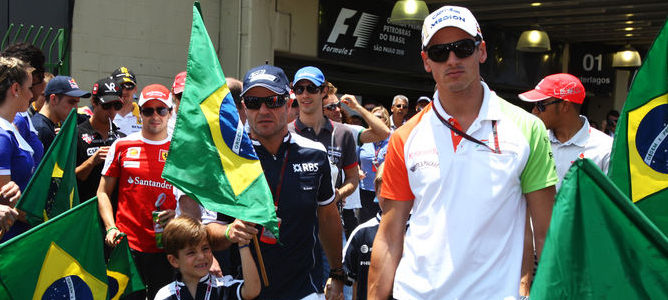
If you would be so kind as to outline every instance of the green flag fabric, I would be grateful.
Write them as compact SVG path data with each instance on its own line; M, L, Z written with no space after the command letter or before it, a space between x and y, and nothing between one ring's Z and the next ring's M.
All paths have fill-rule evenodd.
M205 27L197 1L193 7L193 19L187 65L187 77L168 156L162 176L176 187L208 209L250 222L260 224L278 236L277 220L273 200L262 169L251 142L239 118L234 101L227 85L214 48Z
M107 299L114 300L118 300L121 296L125 296L137 291L143 290L145 287L140 276L130 252L128 242L125 236L114 248L111 253L107 263L108 295Z
M664 233L668 235L668 22L663 27L646 56L643 64L636 74L618 121L608 175L621 191L631 199Z
M76 156L77 114L74 108L68 116L42 160L18 202L16 208L26 212L28 222L34 226L50 219L62 213L79 204L79 199L75 172L76 164Z
M97 209L97 198L93 198L58 216L0 245L0 298L5 299L94 299L104 300L107 296L107 279L104 262L103 243Z
M557 195L550 225L535 279L531 291L531 299L668 299L668 239L589 159L578 159L570 168Z

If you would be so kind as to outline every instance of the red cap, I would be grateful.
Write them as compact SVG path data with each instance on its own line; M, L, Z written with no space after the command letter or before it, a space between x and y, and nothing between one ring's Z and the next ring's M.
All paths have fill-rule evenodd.
M184 90L187 73L186 71L182 71L176 75L172 86L172 91L174 94L178 94L183 92Z
M521 100L529 102L537 102L552 97L578 104L582 104L585 97L585 91L584 87L578 78L570 74L562 73L550 75L539 82L535 89L529 91L518 95Z
M162 102L166 105L171 108L173 105L171 92L164 86L160 84L152 84L147 86L142 90L138 104L140 107L150 100L158 100Z

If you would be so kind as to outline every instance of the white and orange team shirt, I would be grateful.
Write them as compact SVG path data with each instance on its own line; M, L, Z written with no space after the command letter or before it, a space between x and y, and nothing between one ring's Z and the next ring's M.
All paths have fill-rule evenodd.
M500 154L494 153L488 148L454 135L434 114L434 108L447 120L459 124L443 110L436 92L431 104L392 134L387 151L381 197L399 201L414 201L403 248L403 253L395 275L393 296L398 299L518 299L526 208L524 194L555 185L558 181L545 127L538 118L500 98L483 83L484 97L479 114L466 133L495 149L492 121L496 120Z
M561 183L565 175L575 160L586 158L591 159L603 172L607 174L612 147L613 138L602 132L596 129L591 127L586 117L580 115L580 119L584 122L582 128L570 139L566 142L562 143L556 138L551 130L548 130L548 136L550 140L559 180L556 188L560 188Z
M116 140L109 149L101 175L118 178L118 209L116 215L116 225L120 231L127 234L130 248L138 251L154 253L164 251L156 247L152 218L152 211L157 210L155 206L156 200L164 193L166 198L159 210L175 209L176 204L171 184L161 178L169 148L171 136L161 141L153 141L143 138L140 131L123 138Z

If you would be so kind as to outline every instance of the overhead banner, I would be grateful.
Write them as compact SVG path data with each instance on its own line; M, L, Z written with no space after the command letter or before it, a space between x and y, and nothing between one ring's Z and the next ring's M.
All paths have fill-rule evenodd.
M318 57L333 60L405 71L424 71L422 61L420 57L421 33L421 26L415 25L395 25L388 22L393 6L393 2L370 1L328 0L320 0L319 42Z
M614 79L615 71L611 64L615 49L611 47L591 44L571 44L571 51L569 69L569 73L579 78L587 92L591 92L597 95L604 95L611 94L614 90Z

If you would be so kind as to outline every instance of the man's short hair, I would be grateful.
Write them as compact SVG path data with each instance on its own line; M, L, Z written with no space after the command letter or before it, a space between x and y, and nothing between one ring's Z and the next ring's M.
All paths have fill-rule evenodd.
M44 73L45 69L44 65L45 61L45 57L42 51L38 47L34 45L29 43L22 42L20 43L16 43L8 46L0 55L7 57L15 57L20 59L29 64L38 72Z
M612 110L607 113L606 118L608 118L612 116L613 117L619 117L620 115L618 111L616 110Z
M336 94L338 90L331 82L327 81L326 84L326 85L328 88L327 95L329 95Z
M392 106L394 106L398 100L402 100L406 102L406 104L409 104L409 102L408 98L404 95L395 95L392 102Z
M208 235L205 226L199 221L187 215L182 215L170 221L165 228L163 234L163 242L165 251L167 254L171 254L177 257L180 250L190 246L195 246L208 239Z
M235 78L229 77L227 77L226 80L231 95L234 101L237 108L241 107L241 98L242 86L242 82Z

